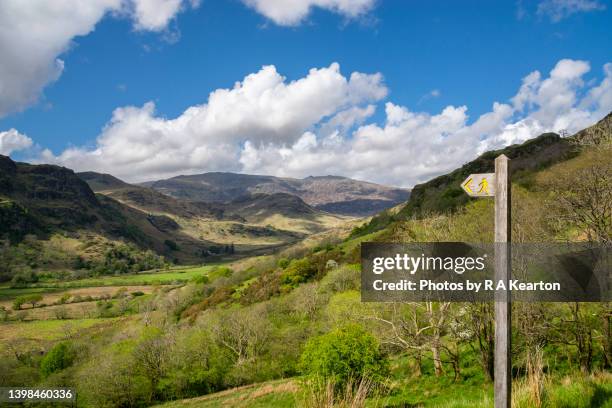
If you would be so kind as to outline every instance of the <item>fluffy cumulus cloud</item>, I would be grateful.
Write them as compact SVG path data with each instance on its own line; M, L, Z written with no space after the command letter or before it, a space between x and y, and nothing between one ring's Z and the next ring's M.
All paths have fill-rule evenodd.
M355 18L364 15L374 7L376 0L273 0L242 0L245 4L279 25L290 26L296 25L303 21L308 15L313 7L317 7L331 11L342 15L348 18Z
M46 85L58 79L64 68L64 62L59 58L71 45L75 37L87 35L95 28L96 23L108 14L119 18L130 17L136 30L162 31L183 7L197 6L198 2L179 0L29 0L1 0L0 5L0 54L2 61L0 65L0 118L12 112L19 111L35 102Z
M143 179L206 170L227 170L240 171L242 150L247 150L251 146L300 146L304 133L318 124L329 129L348 128L372 114L374 109L370 103L385 98L387 91L380 74L369 75L356 72L347 77L342 74L338 65L334 63L327 67L311 70L302 78L289 82L271 66L266 66L257 72L249 75L229 89L218 89L210 94L205 104L190 107L175 119L166 119L156 116L154 103L150 102L141 107L125 107L116 109L111 120L97 140L97 148L91 150L76 148L68 149L56 158L45 152L45 159L59 162L74 168L107 171L128 179Z
M16 129L11 129L7 131L0 132L0 154L5 155L9 155L14 152L26 149L32 146L33 143L31 139L27 136L18 132Z
M168 24L182 11L196 8L201 4L199 0L0 0L0 54L2 61L0 65L0 118L28 107L38 100L45 86L57 80L64 70L64 62L61 57L79 36L84 36L93 31L97 23L106 16L131 19L135 31L165 32L164 38L169 41L178 40L177 32L167 31ZM280 25L296 25L305 18L313 7L318 7L338 13L351 19L365 14L374 6L375 0L243 0L245 4Z
M597 0L545 0L538 3L537 13L540 15L549 17L551 21L558 22L574 14L584 12L590 12L605 9L605 5Z
M354 73L344 77L337 64L311 71L302 78L290 82L279 74L273 66L268 66L236 83L233 88L214 90L205 103L189 108L176 118L166 119L156 114L154 104L150 102L141 107L125 107L116 109L110 121L99 136L95 148L71 148L57 155L46 151L40 160L60 163L76 169L109 172L130 181L137 181L207 171L231 171L297 177L332 174L408 187L455 168L487 150L527 140L547 131L565 130L572 133L596 122L612 110L612 64L605 64L603 80L597 82L584 80L591 68L587 61L560 60L546 76L536 71L525 76L516 94L506 102L495 102L489 111L471 119L466 106L448 106L438 113L414 112L407 107L385 101L383 123L372 122L376 106L385 100L387 93L381 74Z

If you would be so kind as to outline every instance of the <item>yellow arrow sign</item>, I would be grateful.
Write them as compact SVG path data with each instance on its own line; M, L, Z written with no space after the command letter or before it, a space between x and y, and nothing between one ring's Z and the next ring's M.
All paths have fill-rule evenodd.
M480 174L472 174L467 177L461 184L461 186L468 195L472 197L488 197L496 195L494 190L495 182L495 173L482 173Z
M464 189L468 194L472 194L473 192L470 187L472 183L473 179L474 178L469 177L463 184L462 186Z

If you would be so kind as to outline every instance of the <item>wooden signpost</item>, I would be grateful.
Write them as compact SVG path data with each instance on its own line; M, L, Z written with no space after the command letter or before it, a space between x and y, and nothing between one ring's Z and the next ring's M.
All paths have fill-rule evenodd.
M461 186L467 194L473 197L488 197L493 196L495 200L495 281L503 281L507 289L510 278L510 265L511 255L510 251L511 233L511 197L510 193L509 160L503 153L495 159L495 173L472 174L462 182ZM510 408L511 404L511 298L509 290L495 292L495 340L494 363L494 392L495 408Z

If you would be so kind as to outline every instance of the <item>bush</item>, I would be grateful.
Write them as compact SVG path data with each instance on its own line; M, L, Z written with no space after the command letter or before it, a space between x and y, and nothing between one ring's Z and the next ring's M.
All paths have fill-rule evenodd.
M233 270L231 268L224 266L217 266L212 269L209 274L210 278L213 279L224 277L229 277L233 274Z
M75 352L72 346L67 342L62 342L55 345L43 358L40 366L42 375L46 377L53 373L64 369L72 365L75 357Z
M67 319L68 317L68 311L65 306L60 306L54 309L54 314L56 318L56 319L61 320Z
M210 281L207 275L200 275L193 278L192 277L192 282L196 283L197 284L206 284Z
M58 301L59 304L67 304L71 297L71 295L67 293L63 295L62 295L60 299Z
M315 276L317 272L316 266L307 258L303 258L301 259L295 259L291 261L284 271L281 276L281 282L286 285L296 286L300 283L306 282L311 278Z
M280 258L277 262L277 266L283 269L284 269L289 265L290 261L289 259L285 258Z
M29 316L28 312L26 311L19 311L14 314L14 316L15 320L24 322Z
M358 383L365 377L374 382L381 382L388 373L388 361L386 357L381 351L377 340L360 326L352 324L332 331L326 334L312 338L307 343L301 357L301 370L312 379L318 379L326 383L330 381L340 389L344 388L349 382Z
M13 276L11 283L11 288L20 288L27 287L29 284L38 282L38 278L37 274L30 270L25 270L20 272Z

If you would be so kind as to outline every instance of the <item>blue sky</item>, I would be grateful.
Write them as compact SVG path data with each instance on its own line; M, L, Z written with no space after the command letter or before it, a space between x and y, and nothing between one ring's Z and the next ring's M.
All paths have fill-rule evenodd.
M112 172L117 166L105 166L90 157L108 154L100 151L100 137L120 141L133 137L110 124L114 109L130 106L141 108L149 101L156 106L148 121L176 120L189 107L207 105L210 92L230 87L265 66L274 65L277 74L286 78L284 84L307 77L311 68L326 68L336 61L341 75L348 79L352 73L380 74L379 85L386 91L351 102L347 99L294 126L285 124L271 130L276 138L250 137L248 127L215 137L212 142L195 139L208 136L196 132L191 136L157 136L155 132L139 136L146 139L186 137L196 145L215 143L201 159L193 158L187 166L171 164L166 156L157 161L169 161L163 166L140 163L137 154L131 167L128 156L119 161L120 177L137 180L203 171L220 170L266 173L295 177L333 173L393 184L409 186L470 159L469 154L459 154L447 163L438 143L423 150L441 151L438 161L416 160L412 168L383 168L374 164L386 156L383 148L377 158L365 157L356 143L386 138L391 144L420 133L421 140L469 132L472 141L488 140L480 149L523 140L560 123L572 130L595 121L611 109L604 65L612 61L612 17L609 3L586 0L548 0L541 2L523 2L358 0L357 11L314 6L297 21L282 21L269 10L236 0L203 1L198 4L185 4L161 26L141 28L139 19L125 11L101 11L102 17L87 20L92 29L84 35L63 34L66 38L54 57L62 60L64 69L41 80L42 86L26 91L35 96L0 107L0 132L13 129L33 142L22 149L3 149L15 158L54 162L83 170L90 164L95 170ZM587 63L587 71L575 63L568 87L574 101L562 107L547 108L534 94L527 110L512 108L491 129L477 130L470 128L481 116L493 112L494 101L509 105L527 75L539 70L542 83L561 60ZM332 132L329 123L341 111L371 105L375 111L338 129L336 138L344 145L338 151L355 152L355 158L361 157L367 168L330 165L339 159L327 156L330 148L321 149ZM466 107L462 117L453 116L448 128L431 129L436 117L446 118L444 112L447 107ZM0 49L19 42L18 34L0 31ZM524 124L530 129L518 136L504 136L510 127ZM588 106L583 100L595 88L599 88L599 99ZM389 118L394 106L405 112L395 121ZM420 153L409 148L404 155L415 160ZM409 128L409 115L420 123L419 128ZM326 95L313 93L312 104ZM214 150L229 139L227 149ZM287 160L295 162L283 167L277 162ZM161 146L155 155L172 147ZM402 128L407 137L396 135Z

